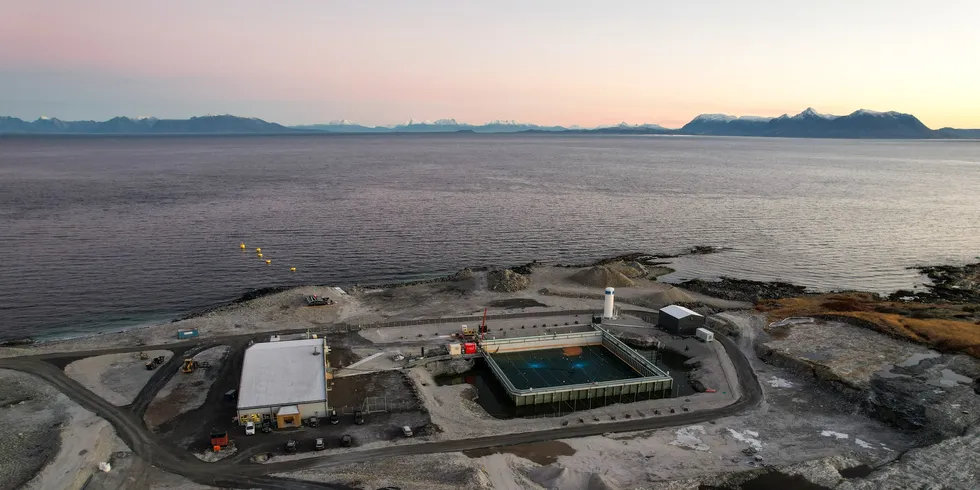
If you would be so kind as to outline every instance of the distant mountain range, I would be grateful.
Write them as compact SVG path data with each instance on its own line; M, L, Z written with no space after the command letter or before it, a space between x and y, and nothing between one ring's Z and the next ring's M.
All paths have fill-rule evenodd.
M228 115L194 117L189 119L169 119L117 117L107 121L67 121L43 117L30 122L10 117L0 117L0 134L125 134L142 135L165 134L304 134L333 133L337 134L380 133L509 133L536 132L586 134L690 135L819 138L870 138L899 139L980 138L980 129L928 128L913 115L895 112L878 112L861 109L845 116L823 114L809 108L793 116L786 114L778 117L736 116L721 114L701 114L679 129L670 129L654 124L631 125L624 122L618 125L593 128L546 126L499 120L480 125L460 123L453 119L430 121L411 120L404 124L388 126L366 126L343 120L320 124L287 127L255 118L245 118Z
M17 118L0 116L0 133L29 134L213 134L247 133L251 134L288 133L296 131L279 124L267 122L256 118L246 118L228 115L194 117L187 119L169 119L117 117L104 122L90 121L65 121L55 118L42 117L29 123Z

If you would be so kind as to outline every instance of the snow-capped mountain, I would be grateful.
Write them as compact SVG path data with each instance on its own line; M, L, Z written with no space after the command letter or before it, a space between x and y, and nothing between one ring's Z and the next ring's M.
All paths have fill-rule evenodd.
M820 113L811 107L809 107L800 113L791 117L794 119L823 119L830 120L835 119L840 116Z
M830 138L924 138L941 137L936 132L928 128L912 115L895 112L879 112L862 109L844 117L821 113L811 107L793 116L786 114L776 118L740 117L718 114L706 114L697 116L679 131L683 133L694 134L736 136L805 137Z
M685 134L726 135L746 136L753 135L763 127L770 122L770 118L755 116L744 116L738 117L726 114L702 114L697 116L690 122L680 129L680 132Z

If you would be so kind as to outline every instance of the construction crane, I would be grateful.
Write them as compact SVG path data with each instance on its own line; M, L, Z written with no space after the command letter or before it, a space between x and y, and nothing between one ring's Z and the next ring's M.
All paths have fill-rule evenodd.
M488 308L485 308L481 325L480 330L480 339L483 340L486 332L487 332L486 320Z

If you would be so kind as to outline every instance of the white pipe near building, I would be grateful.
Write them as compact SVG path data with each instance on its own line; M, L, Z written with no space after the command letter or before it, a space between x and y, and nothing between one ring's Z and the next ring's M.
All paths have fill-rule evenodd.
M603 319L610 319L614 318L614 287L607 287L605 290L604 308L603 315Z

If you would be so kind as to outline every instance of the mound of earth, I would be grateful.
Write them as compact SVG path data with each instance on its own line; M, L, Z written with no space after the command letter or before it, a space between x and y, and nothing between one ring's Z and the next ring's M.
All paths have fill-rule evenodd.
M666 305L680 303L694 303L698 301L688 292L676 287L671 287L670 289L663 291L652 296L650 299L655 302L662 303Z
M487 286L490 291L507 292L514 292L526 289L530 286L530 279L526 276L508 269L502 270L494 270L489 272L487 276Z
M606 265L611 269L622 274L628 278L632 279L645 277L648 273L648 269L643 265L638 262L632 261L622 261Z
M584 490L618 490L620 487L598 473L578 471L555 464L530 469L526 475L536 483L546 488L554 488Z
M631 279L622 273L608 266L594 266L587 269L577 272L570 276L571 280L579 284L586 286L599 288L612 287L632 287L636 285Z

